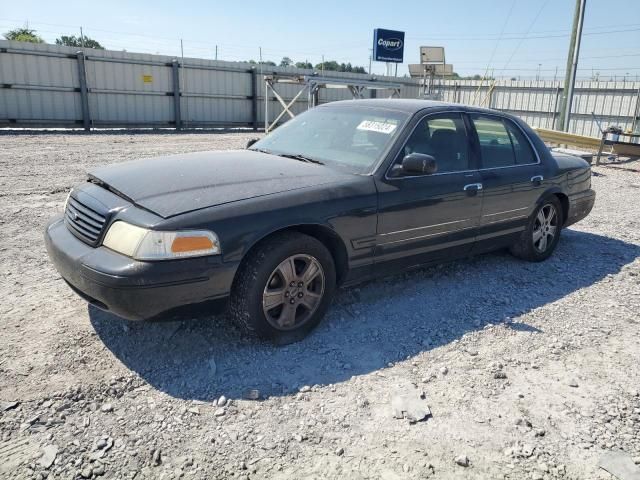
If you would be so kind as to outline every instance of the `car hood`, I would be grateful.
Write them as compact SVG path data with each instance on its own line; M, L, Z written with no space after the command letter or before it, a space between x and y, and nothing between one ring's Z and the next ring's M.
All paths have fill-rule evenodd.
M202 152L138 160L96 169L89 172L89 178L134 203L165 218L204 208L247 199L334 182L349 175L324 166L249 150Z

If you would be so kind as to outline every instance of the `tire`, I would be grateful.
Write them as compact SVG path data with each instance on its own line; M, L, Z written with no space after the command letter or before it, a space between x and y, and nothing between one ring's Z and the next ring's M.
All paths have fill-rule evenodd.
M548 196L541 201L529 219L526 229L524 230L515 244L511 246L510 250L513 255L522 259L533 262L538 262L543 261L550 257L556 248L560 238L561 228L564 222L562 208L560 202L556 196ZM548 219L551 214L552 218Z
M331 254L323 244L315 238L296 232L283 232L271 236L262 241L251 250L240 266L232 287L229 305L230 316L245 334L270 340L279 345L284 345L301 340L319 324L328 309L336 287L336 274L334 262Z

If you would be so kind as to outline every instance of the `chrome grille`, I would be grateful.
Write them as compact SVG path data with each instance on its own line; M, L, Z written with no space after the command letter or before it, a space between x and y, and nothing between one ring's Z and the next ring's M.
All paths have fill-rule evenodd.
M71 233L89 245L96 246L101 237L106 221L106 216L84 204L71 195L68 200L65 212L65 222Z

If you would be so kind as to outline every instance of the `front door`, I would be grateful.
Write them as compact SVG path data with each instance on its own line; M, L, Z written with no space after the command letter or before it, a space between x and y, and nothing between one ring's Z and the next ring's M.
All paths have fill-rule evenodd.
M481 212L482 194L481 178L469 139L467 124L462 113L429 114L418 123L384 177L376 180L378 189L379 207L378 227L376 247L376 266L384 272L392 260L397 267L406 267L466 254L472 247ZM404 175L399 167L404 156L414 152L432 155L437 162L437 172L429 175Z

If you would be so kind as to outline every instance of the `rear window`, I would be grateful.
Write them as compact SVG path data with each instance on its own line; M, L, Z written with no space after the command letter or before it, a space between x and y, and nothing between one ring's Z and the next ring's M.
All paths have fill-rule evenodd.
M471 117L477 133L480 147L483 168L497 168L536 163L536 157L527 139L518 127L510 120L494 117L475 115Z

